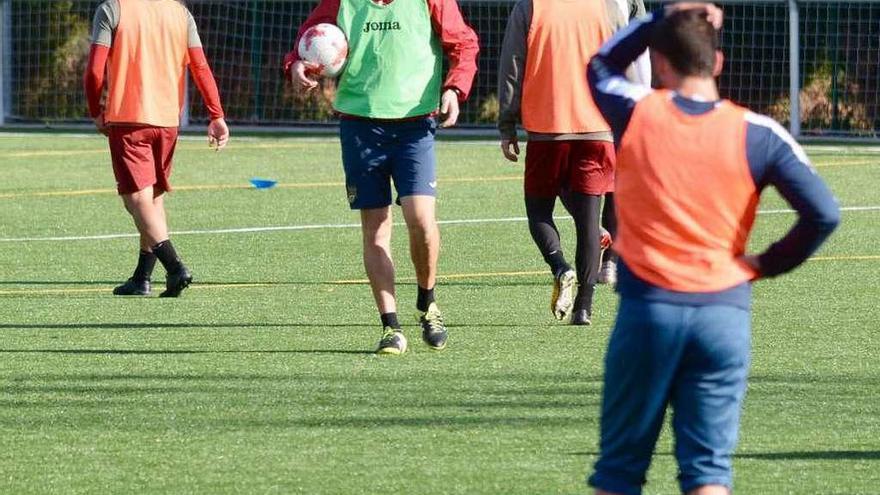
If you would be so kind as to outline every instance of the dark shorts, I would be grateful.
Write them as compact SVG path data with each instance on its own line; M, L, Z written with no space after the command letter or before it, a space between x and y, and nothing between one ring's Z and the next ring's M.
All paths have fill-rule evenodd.
M555 197L563 189L590 195L600 195L613 191L614 181L615 150L613 143L603 141L570 140L566 141L528 141L526 155L524 188L526 196L535 197Z
M600 455L589 481L591 485L606 491L628 495L640 495L668 404L672 406L674 413L672 422L675 436L675 455L679 465L680 492L685 493L703 485L732 485L732 454L735 447L750 358L750 311L727 305L691 306L656 302L633 298L622 298L606 355L601 425Z
M114 173L119 194L131 194L150 186L154 186L154 194L158 195L171 190L169 179L172 171L172 162L178 135L178 128L170 128L135 126L121 126L115 125L109 127L109 142Z
M399 198L418 195L436 196L436 158L434 148L436 121L431 117L412 121L392 122L346 119L340 120L340 135L343 165L346 179L346 192L351 209L371 209L387 207L392 203L391 180Z

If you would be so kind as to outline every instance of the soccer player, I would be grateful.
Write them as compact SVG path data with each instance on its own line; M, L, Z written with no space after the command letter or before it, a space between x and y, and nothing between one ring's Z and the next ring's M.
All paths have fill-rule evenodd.
M675 3L628 27L612 39L589 64L588 77L597 104L610 123L617 139L616 200L619 206L616 247L620 257L617 289L622 299L606 355L601 422L600 455L589 481L599 494L640 494L668 404L674 409L673 426L681 492L693 495L728 495L732 485L731 456L735 447L750 358L750 313L751 283L757 279L776 276L794 269L818 249L839 223L839 208L830 191L815 172L801 147L778 123L720 98L715 79L722 69L717 29L722 25L722 12L711 3ZM799 215L791 231L758 255L746 255L746 246L762 190L772 185ZM631 84L623 76L623 71L648 45L661 90Z
M554 283L551 298L551 312L561 321L569 316L572 325L587 325L591 324L593 295L599 269L600 255L600 207L602 195L613 188L614 146L610 129L593 102L584 72L590 58L615 30L627 24L628 18L615 0L547 1L519 0L511 12L501 51L498 85L500 108L498 123L503 154L510 161L518 161L517 123L521 120L529 135L526 153L524 180L525 203L531 236L552 272ZM563 253L553 215L558 196L575 221L577 243L575 261L577 273L570 266ZM643 0L623 0L636 11L644 12Z
M464 101L470 91L477 68L478 41L475 33L465 22L455 0L322 0L301 27L294 48L305 30L318 23L334 23L345 33L349 44L348 62L340 77L333 106L340 117L340 137L348 200L351 208L359 211L362 225L364 264L384 330L376 352L395 355L406 352L407 342L397 318L394 273L390 244L392 229L392 179L409 233L410 252L418 283L417 307L423 340L431 349L440 350L446 348L448 335L434 295L439 251L439 232L435 217L436 163L434 144L438 106L443 128L455 125L459 112L459 102ZM314 67L299 58L295 48L285 57L284 66L295 86L310 91L318 84L311 74ZM444 81L441 73L443 52L449 60L449 71Z
M84 83L90 114L100 132L108 136L117 189L140 234L140 254L133 276L126 282L114 289L114 294L146 296L151 293L151 275L157 258L166 270L166 289L159 297L177 297L192 282L192 274L179 258L169 238L164 202L164 194L171 190L170 178L180 116L184 102L184 78L187 65L205 101L211 119L208 129L208 142L219 150L228 143L229 134L215 81L204 54L193 18L185 6L177 0L107 0L98 7L94 19L92 42ZM106 103L101 102L105 84L106 73Z

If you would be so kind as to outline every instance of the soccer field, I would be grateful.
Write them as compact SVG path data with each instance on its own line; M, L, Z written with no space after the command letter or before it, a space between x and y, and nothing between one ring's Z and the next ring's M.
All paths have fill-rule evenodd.
M167 202L176 247L195 274L195 284L178 299L113 297L111 287L129 276L138 252L134 229L115 192L105 141L98 137L0 134L0 329L0 493L111 493L510 494L589 493L583 481L596 457L603 356L617 302L611 289L599 286L592 328L556 324L549 312L550 277L529 236L521 196L521 166L504 162L494 142L439 142L439 212L443 242L438 299L450 328L449 349L439 354L422 345L415 322L415 287L403 226L397 227L394 245L398 267L400 311L411 350L399 358L372 355L381 332L361 263L358 217L347 209L337 141L330 139L236 138L224 153L209 153L202 137L180 141L173 182L178 187ZM735 466L737 494L879 494L880 482L880 149L854 146L813 146L806 149L844 207L842 226L816 258L789 276L756 284L753 323L753 365ZM751 246L759 250L784 233L794 218L776 194L765 194ZM659 442L646 494L672 494L678 490L669 429ZM258 192L247 184L254 175L279 180L279 188ZM559 221L568 253L573 256L573 225ZM162 287L164 272L158 267L153 281Z

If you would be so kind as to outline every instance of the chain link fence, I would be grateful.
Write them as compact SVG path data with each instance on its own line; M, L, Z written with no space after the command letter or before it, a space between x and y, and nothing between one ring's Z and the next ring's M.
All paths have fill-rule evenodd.
M880 118L880 0L820 1L768 0L734 1L720 1L727 18L721 38L726 57L726 68L718 83L724 96L790 125L796 135L815 136L876 137ZM291 48L296 30L316 4L317 0L257 0L251 1L191 0L187 2L197 22L208 57L215 72L231 123L270 127L328 124L334 122L331 104L335 88L333 81L325 81L320 90L305 97L294 93L282 78L281 65L284 54ZM0 82L0 123L72 123L88 121L80 81L87 59L92 16L100 1L72 0L0 0L0 52L3 61ZM458 0L466 19L480 35L479 71L471 99L463 107L462 126L492 129L497 114L496 67L508 15L515 2L507 0ZM198 94L191 87L187 116L191 123L203 123L207 116ZM648 9L660 7L660 1L647 1Z

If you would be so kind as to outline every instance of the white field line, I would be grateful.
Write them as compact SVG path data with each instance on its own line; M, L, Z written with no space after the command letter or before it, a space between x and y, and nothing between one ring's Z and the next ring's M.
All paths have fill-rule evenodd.
M172 231L170 235L213 235L276 232L339 229L352 229L361 227L360 223L344 223L342 224L322 224L236 228ZM98 235L80 236L21 237L13 238L0 238L0 243L31 242L58 242L134 238L140 236L136 233L119 233ZM523 222L527 221L527 217L506 217L502 218L493 218L438 220L439 225L460 225L506 223ZM840 211L849 212L880 211L880 206L855 206L851 207L842 207ZM796 212L790 209L760 210L759 215L791 214ZM556 220L566 220L568 216L556 216ZM394 226L404 226L402 222L396 222Z

